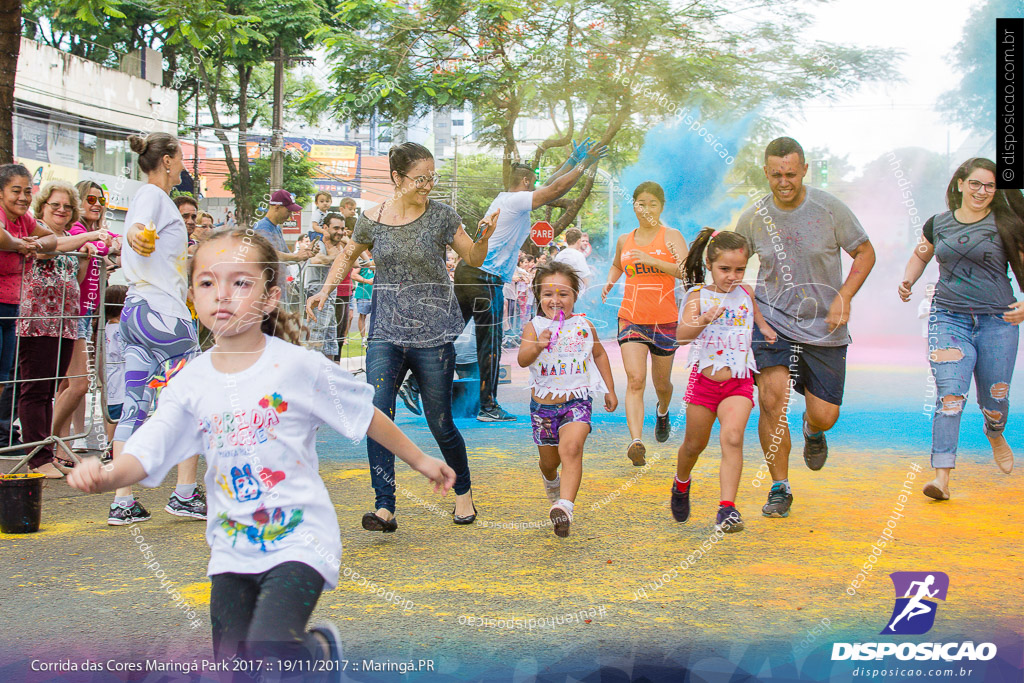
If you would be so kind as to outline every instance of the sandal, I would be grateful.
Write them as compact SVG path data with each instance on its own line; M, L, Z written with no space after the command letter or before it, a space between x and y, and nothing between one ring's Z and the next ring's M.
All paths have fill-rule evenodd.
M56 479L64 478L65 474L51 463L46 463L38 468L29 468L30 472L35 473L44 474L45 478ZM44 470L48 466L50 467Z
M633 465L639 467L646 464L645 456L646 452L646 448L640 439L634 439L629 445L627 449L627 456L631 461Z
M362 526L365 530L372 531L380 531L386 533L391 533L397 530L398 526L396 519L394 518L387 520L379 516L374 512L368 512L363 515L362 520Z

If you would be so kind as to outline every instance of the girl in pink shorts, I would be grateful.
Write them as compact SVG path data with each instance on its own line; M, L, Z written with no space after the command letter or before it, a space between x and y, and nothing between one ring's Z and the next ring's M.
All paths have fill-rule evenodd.
M753 373L757 371L751 344L754 323L770 343L778 336L765 322L749 288L742 284L751 249L745 237L731 231L720 231L704 228L694 241L685 263L686 281L695 285L688 292L677 329L677 342L692 343L688 363L692 368L686 391L686 426L684 440L678 451L677 472L672 488L671 507L674 518L681 523L688 520L690 512L690 474L700 455L707 446L715 418L719 419L722 456L720 471L720 500L715 529L729 533L742 530L743 521L734 503L742 470L744 430L753 406ZM712 284L705 284L706 269L711 272Z

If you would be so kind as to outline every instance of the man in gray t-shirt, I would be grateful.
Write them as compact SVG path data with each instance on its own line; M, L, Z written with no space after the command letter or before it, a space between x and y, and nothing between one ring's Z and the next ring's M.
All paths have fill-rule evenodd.
M847 206L826 191L802 185L808 168L801 145L789 137L774 139L765 150L765 171L772 193L758 200L740 216L735 231L746 237L761 260L755 298L767 323L778 332L778 341L769 344L755 328L752 344L759 373L756 377L760 406L759 435L773 482L763 514L770 517L788 517L792 496L788 480L788 459L791 445L786 414L789 398L789 383L807 399L803 423L805 464L812 470L820 470L827 458L827 443L824 434L838 419L845 380L846 348L851 340L847 330L851 301L875 263L874 251L860 223ZM840 249L854 258L849 275L843 280Z

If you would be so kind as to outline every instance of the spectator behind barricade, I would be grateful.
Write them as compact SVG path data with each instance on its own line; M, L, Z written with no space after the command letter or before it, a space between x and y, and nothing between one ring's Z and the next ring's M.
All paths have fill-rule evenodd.
M193 237L196 242L200 242L214 232L215 228L214 221L214 217L209 213L204 211L200 211L197 218L195 232L194 230Z
M197 201L191 195L180 195L173 198L173 202L178 209L181 216L185 222L188 239L189 251L191 255L197 242L193 235L196 229L199 210Z
M354 270L341 281L336 289L336 295L334 307L335 332L338 348L338 353L334 359L340 361L352 317L351 306L352 297L354 293L355 283L353 279ZM341 215L344 221L344 227L342 231L342 250L350 243L356 220L355 215L355 202L349 198L341 204L343 204Z
M104 300L104 311L105 315L103 369L105 396L105 435L106 439L103 452L103 459L110 459L114 432L122 412L125 390L124 356L120 328L120 318L127 292L127 287L120 285L111 285L106 288Z
M304 291L306 297L312 296L322 288L331 265L343 248L344 220L339 213L328 213L322 218L323 238L321 243L325 249L309 259L305 268ZM315 318L308 322L309 338L309 348L319 351L331 359L338 355L339 349L333 301L329 297L327 306L318 310ZM331 298L336 295L332 291Z
M48 228L37 223L28 211L32 200L32 180L27 168L19 164L2 164L0 168L0 430L0 446L7 446L17 442L17 435L13 433L14 407L17 397L12 389L7 388L14 368L16 343L15 322L18 315L25 256L40 251L53 251L56 247L56 238Z
M326 225L325 218L329 214L333 198L331 194L325 191L318 191L314 197L314 206L312 213L311 229L307 234L311 240L317 240L322 239Z
M354 228L357 209L356 201L350 197L346 197L341 200L339 212L344 218L346 222L346 226L350 228Z
M77 337L80 291L79 284L86 276L91 258L80 258L68 252L46 257L41 253L32 259L26 259L17 331L19 339L18 370L19 387L18 414L21 421L23 443L40 443L52 435L53 402L57 380L67 374ZM78 194L68 182L52 181L44 185L33 201L33 213L56 237L55 250L61 252L80 251L88 257L96 256L96 247L89 243L90 234L70 235L66 230L79 216ZM44 444L28 462L31 471L45 474L49 478L60 478L74 463L56 454L52 444Z
M87 266L85 278L80 282L79 313L80 317L77 322L77 337L65 380L60 383L54 405L53 433L62 437L87 432L85 399L90 383L88 375L89 350L95 318L100 302L100 290L99 283L101 272L106 266L105 258L120 251L119 237L108 231L105 216L107 202L103 188L96 182L84 179L75 186L79 209L79 214L67 231L70 236L83 237L95 247L97 255L90 260ZM86 450L84 437L71 442L71 449L80 452Z
M372 308L372 295L374 272L374 263L370 252L366 251L357 262L359 270L358 275L354 274L352 276L357 282L354 293L355 309L359 317L357 324L359 332L363 340L363 345L366 346L366 323ZM454 263L453 262L448 272L451 278L454 269Z
M300 248L295 253L288 250L281 226L293 213L301 211L301 206L295 203L291 193L285 190L277 190L271 196L266 214L253 226L253 230L267 239L277 252L279 261L286 263L304 262L314 254L308 247Z
M583 251L582 237L583 233L578 228L569 228L565 233L566 248L559 252L554 258L554 262L564 262L571 266L576 272L581 284L580 296L590 282L590 269Z

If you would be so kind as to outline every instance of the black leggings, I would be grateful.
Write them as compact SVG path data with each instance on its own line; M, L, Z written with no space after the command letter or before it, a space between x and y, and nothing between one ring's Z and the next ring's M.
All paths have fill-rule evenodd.
M306 630L308 620L324 587L324 578L307 564L291 560L260 574L225 573L212 576L210 607L214 652L217 659L262 659L270 655L278 659L311 661L321 659L321 646Z

